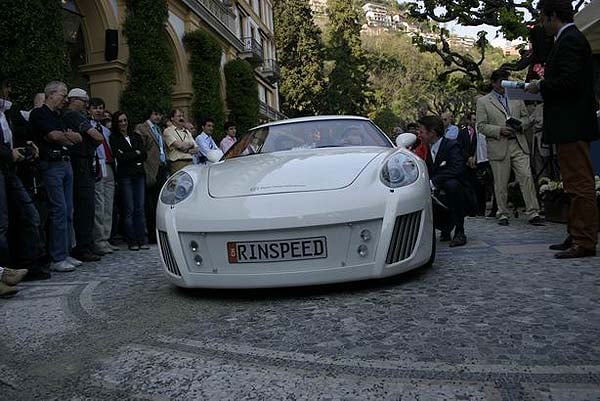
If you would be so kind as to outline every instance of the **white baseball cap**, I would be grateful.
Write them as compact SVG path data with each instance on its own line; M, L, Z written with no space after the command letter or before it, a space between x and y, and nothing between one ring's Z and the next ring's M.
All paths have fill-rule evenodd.
M72 88L68 93L67 98L79 98L87 100L89 100L89 97L86 91L80 88Z

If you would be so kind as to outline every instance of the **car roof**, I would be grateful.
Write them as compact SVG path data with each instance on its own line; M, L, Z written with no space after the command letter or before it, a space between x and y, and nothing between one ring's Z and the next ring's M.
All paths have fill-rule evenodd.
M252 130L267 127L286 124L304 122L318 121L333 120L351 120L366 121L370 121L370 119L365 117L358 116L344 115L320 115L318 116L314 116L294 118L275 121L263 124L252 128Z

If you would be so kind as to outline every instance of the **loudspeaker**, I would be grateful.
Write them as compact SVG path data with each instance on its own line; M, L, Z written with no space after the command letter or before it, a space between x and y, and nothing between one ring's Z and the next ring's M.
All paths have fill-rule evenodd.
M118 58L118 30L112 29L107 29L105 32L105 60L110 61L114 60Z

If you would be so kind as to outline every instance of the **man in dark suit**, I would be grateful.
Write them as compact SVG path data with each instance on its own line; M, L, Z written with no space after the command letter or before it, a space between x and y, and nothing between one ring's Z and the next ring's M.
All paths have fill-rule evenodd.
M593 90L594 85L593 64L590 45L584 36L573 23L573 8L570 0L542 0L538 7L542 10L543 24L546 33L554 35L555 43L546 62L544 79L540 81L533 81L527 90L533 93L541 92L544 101L543 120L543 142L557 145L559 165L565 191L570 196L571 202L567 229L569 236L562 244L551 245L551 249L561 251L554 256L560 259L596 256L598 224L598 216L592 163L590 157L590 142L599 138L596 116L597 105Z
M450 243L451 247L461 246L465 245L467 241L464 230L464 175L466 166L460 145L454 140L450 140L444 137L444 126L442 120L436 116L425 116L418 121L419 125L418 132L423 143L430 148L426 160L432 189L436 194L444 193L444 198L447 211L443 208L434 208L434 223L442 232L441 240L450 240L450 232L454 229L454 236Z

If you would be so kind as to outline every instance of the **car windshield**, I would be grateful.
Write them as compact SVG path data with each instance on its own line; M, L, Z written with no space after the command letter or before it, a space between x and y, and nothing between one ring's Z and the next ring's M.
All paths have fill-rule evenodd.
M286 123L263 127L249 131L234 144L224 157L226 159L254 154L304 149L361 146L369 146L392 147L391 141L369 120L345 119L332 119L330 120L318 120Z

